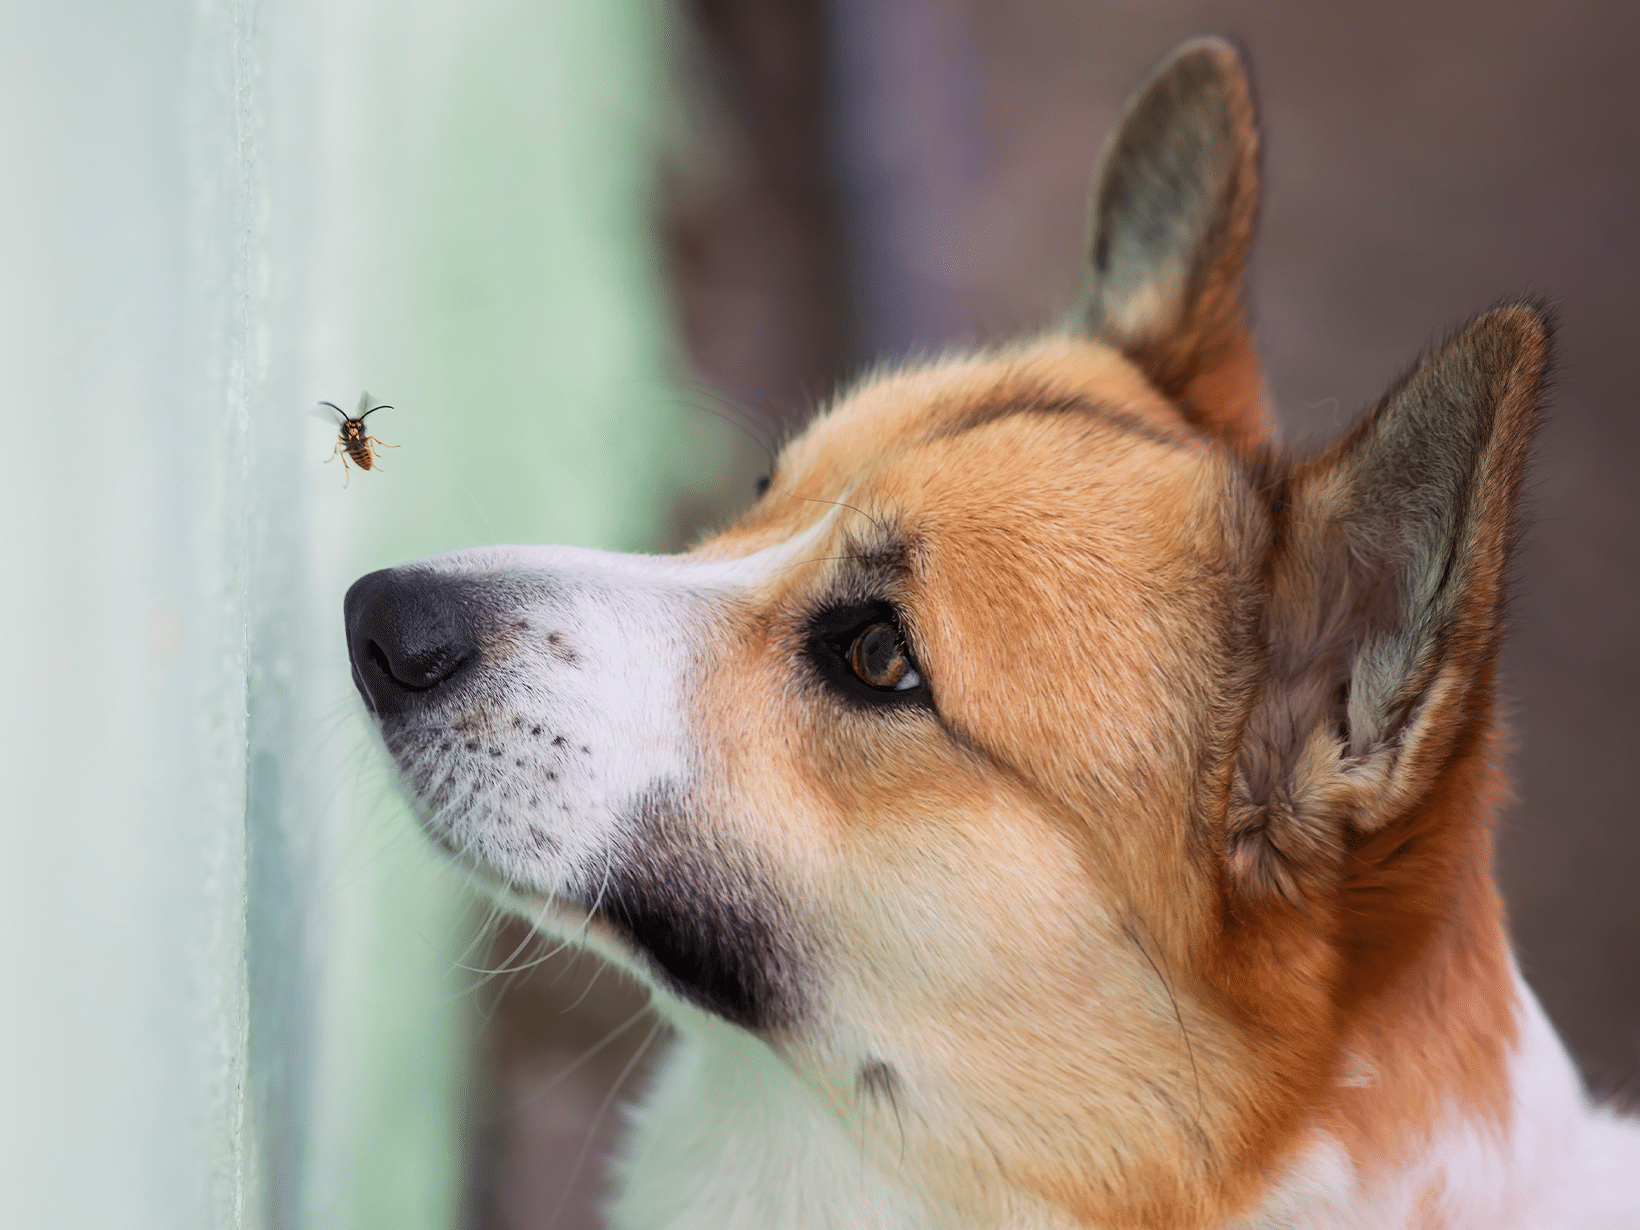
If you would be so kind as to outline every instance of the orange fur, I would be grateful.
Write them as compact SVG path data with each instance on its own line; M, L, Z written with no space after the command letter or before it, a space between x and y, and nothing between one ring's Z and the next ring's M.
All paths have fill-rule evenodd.
M1059 339L881 378L843 401L782 454L773 496L699 555L722 559L823 524L827 530L743 612L748 627L777 628L889 536L907 543L905 561L884 593L905 611L914 652L939 684L940 723L837 716L773 683L791 645L767 635L744 666L715 673L733 692L703 701L710 746L735 749L720 805L774 796L806 802L784 825L742 835L787 867L799 845L817 909L851 952L879 951L891 978L864 997L919 1040L913 1051L962 1097L981 1139L959 1164L1027 1187L1088 1222L1178 1227L1215 1224L1250 1204L1307 1123L1324 1122L1366 1171L1395 1163L1454 1109L1501 1126L1514 1012L1502 915L1490 878L1490 821L1497 793L1490 676L1503 555L1481 551L1470 683L1434 693L1418 728L1438 729L1457 758L1412 739L1405 760L1429 762L1398 787L1351 785L1341 806L1366 823L1358 793L1414 805L1392 822L1326 837L1294 900L1240 889L1209 836L1232 808L1232 752L1271 683L1247 644L1260 620L1285 616L1263 598L1264 577L1284 569L1276 521L1233 450L1196 431L1106 345ZM951 949L950 980L898 988L902 971L928 968L932 918L938 943ZM1335 1088L1346 1055L1380 1074L1368 1088ZM1023 920L1033 943L1010 951L1007 920ZM966 909L984 921L972 936L948 927ZM1121 1122L1120 1151L1087 1126ZM743 687L764 654L771 686ZM926 1165L950 1173L949 1142ZM766 698L750 722L746 695Z
M1404 413L1391 404L1322 456L1288 462L1273 443L1240 288L1257 200L1256 139L1245 83L1231 53L1213 44L1138 98L1108 149L1095 197L1094 251L1125 226L1124 203L1166 191L1145 163L1158 126L1223 125L1224 159L1202 159L1225 186L1194 222L1202 247L1175 260L1188 273L1134 292L1116 256L1090 292L1086 332L876 377L845 397L781 454L768 498L697 557L727 559L809 531L803 556L742 604L748 640L699 701L727 813L742 799L791 799L789 814L745 816L740 837L777 866L800 866L807 899L843 951L872 958L840 974L837 996L882 1018L907 1083L954 1098L967 1140L902 1132L901 1146L938 1189L959 1173L1024 1187L1086 1223L1188 1228L1219 1224L1251 1206L1294 1150L1319 1127L1333 1134L1364 1174L1395 1165L1455 1112L1501 1128L1507 1115L1506 1057L1516 1037L1506 938L1490 870L1490 826L1497 793L1492 676L1514 498L1546 353L1539 319L1523 308L1494 315L1431 363L1445 390L1476 351L1481 396L1502 405L1459 547L1463 582L1454 629L1403 684L1416 703L1400 736L1363 711L1341 750L1326 716L1347 641L1393 616L1402 547L1377 540L1350 506ZM903 555L874 590L903 610L912 651L937 683L938 719L849 715L780 681L804 613L869 556L897 542ZM1375 1074L1340 1088L1346 1063Z
M885 377L841 403L781 456L774 495L698 554L726 559L823 523L829 528L741 614L750 635L734 666L712 672L726 694L701 698L707 745L727 750L720 807L732 814L739 798L784 797L803 804L784 817L749 817L742 838L785 867L803 866L814 902L851 952L880 950L885 971L927 968L930 940L953 950L951 981L869 990L919 1042L911 1048L982 1111L965 1165L1007 1176L1090 1222L1180 1227L1213 1224L1249 1204L1304 1122L1320 1109L1359 1163L1389 1163L1452 1102L1498 1120L1511 1027L1504 931L1487 874L1492 746L1486 737L1396 835L1429 833L1416 871L1403 873L1371 837L1347 854L1350 902L1305 911L1240 898L1225 881L1207 836L1228 805L1229 753L1257 696L1258 665L1237 652L1257 621L1272 520L1230 452L1196 433L1110 348L1058 337L1038 345ZM889 593L909 613L914 650L939 685L942 726L834 715L777 683L790 646L780 626L891 528L909 544L908 564ZM1335 1091L1336 1064L1347 1050L1385 1074L1371 1089ZM1039 405L1081 398L1090 410L1022 412L948 430L1012 400ZM1123 1122L1125 1153L1087 1137L1088 1124ZM1009 952L1007 921L1027 918L1032 946ZM1464 884L1462 913L1439 919L1456 881ZM948 928L967 910L984 921L972 936ZM909 884L922 912L895 916ZM1020 1138L1020 1119L1053 1126ZM1039 964L1044 940L1059 959Z

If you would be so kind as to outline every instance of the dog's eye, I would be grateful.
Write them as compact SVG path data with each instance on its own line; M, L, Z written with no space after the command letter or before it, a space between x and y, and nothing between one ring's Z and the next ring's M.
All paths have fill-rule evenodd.
M817 611L810 619L807 656L813 667L841 700L873 707L934 706L928 679L916 660L902 628L901 616L887 601L845 602Z
M869 626L855 638L849 652L849 662L856 675L871 687L887 690L906 691L921 683L920 675L912 666L899 631L891 623L879 622Z

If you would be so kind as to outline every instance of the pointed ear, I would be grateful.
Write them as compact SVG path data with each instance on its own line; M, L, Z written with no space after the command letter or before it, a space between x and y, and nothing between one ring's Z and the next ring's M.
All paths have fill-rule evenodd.
M1255 896L1279 891L1297 906L1336 883L1343 852L1398 821L1427 799L1439 775L1489 732L1516 505L1550 356L1551 326L1542 310L1519 304L1491 311L1424 360L1337 444L1279 477L1276 485L1277 529L1266 618L1270 678L1243 737L1226 829L1226 858L1238 887Z
M1264 442L1270 434L1265 388L1244 302L1244 275L1255 230L1259 196L1259 140L1249 82L1237 50L1221 39L1195 39L1176 49L1128 103L1104 150L1092 186L1086 293L1077 317L1084 331L1119 348L1200 428L1244 449Z

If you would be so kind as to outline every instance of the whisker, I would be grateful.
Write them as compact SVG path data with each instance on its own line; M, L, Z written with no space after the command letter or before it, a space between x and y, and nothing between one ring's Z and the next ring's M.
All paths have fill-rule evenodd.
M778 453L778 446L791 435L790 416L772 410L766 405L737 397L732 397L719 387L701 379L681 381L673 387L704 398L749 425L770 442L773 451Z
M534 961L515 967L509 963L539 938L539 926L551 909L549 902L542 905L533 922L524 923L528 929L524 937L507 957L502 960L496 968L481 968L457 964L456 968L475 974L491 977L522 972L541 962ZM493 904L491 912L492 921L500 915L500 907Z
M843 561L851 560L856 561L868 561L870 557L858 554L845 554L826 557L816 557L787 565L771 570L771 574L797 567L820 562Z
M674 400L675 404L698 410L711 415L729 424L747 436L767 457L772 468L776 458L776 450L772 441L761 436L748 425L729 413L690 400Z
M518 968L523 971L534 968L550 960L572 945L578 944L585 934L601 903L604 891L608 883L612 855L606 862L604 878L590 908L573 935L564 938L551 949L541 956Z
M609 965L608 961L600 960L594 969L592 976L588 980L586 985L576 999L561 1010L559 1015L565 1015L571 1013L583 1003L592 991L602 974ZM580 951L585 949L578 949L578 956Z
M1178 1002L1170 982L1151 957L1132 925L1126 925L1124 929L1161 982L1169 998L1190 1063L1198 1104L1198 1114L1204 1113L1204 1105L1197 1064L1188 1032L1186 1028Z
M813 502L825 504L849 510L854 512L870 521L879 531L886 532L883 523L856 506L839 501L827 500L815 497L803 497L789 491L781 493L790 498L805 502Z

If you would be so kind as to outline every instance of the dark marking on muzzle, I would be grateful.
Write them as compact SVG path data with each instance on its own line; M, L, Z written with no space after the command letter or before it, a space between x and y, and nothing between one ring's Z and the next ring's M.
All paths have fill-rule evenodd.
M801 1019L803 974L808 946L797 931L792 911L744 851L726 849L692 813L677 787L659 782L632 803L622 819L629 838L600 894L597 914L647 955L661 981L683 998L750 1031L787 1029Z

